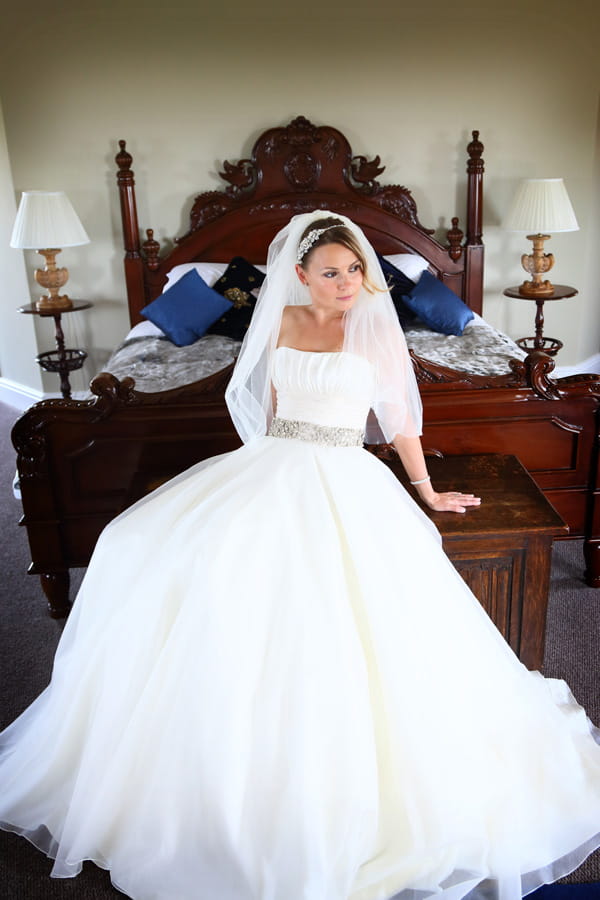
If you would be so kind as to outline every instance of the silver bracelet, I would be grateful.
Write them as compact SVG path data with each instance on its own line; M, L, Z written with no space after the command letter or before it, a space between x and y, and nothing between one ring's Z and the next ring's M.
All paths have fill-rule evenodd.
M410 484L414 486L422 484L428 481L430 481L430 475L427 475L427 476L421 479L413 481L410 481Z

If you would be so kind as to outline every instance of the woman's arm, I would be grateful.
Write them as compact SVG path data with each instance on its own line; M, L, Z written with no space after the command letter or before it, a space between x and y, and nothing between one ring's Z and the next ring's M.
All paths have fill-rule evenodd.
M405 470L411 482L415 487L421 498L431 509L438 511L448 511L464 513L469 506L476 506L480 504L480 498L459 492L437 493L434 489L429 478L421 442L419 437L407 437L397 434L392 442L399 455Z

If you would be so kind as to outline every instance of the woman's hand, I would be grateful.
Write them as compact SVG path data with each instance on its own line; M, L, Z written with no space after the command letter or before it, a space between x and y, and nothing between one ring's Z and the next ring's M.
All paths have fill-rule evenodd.
M465 513L468 507L480 506L481 499L471 494L465 494L461 492L456 492L438 493L432 490L431 493L422 498L430 509L440 512L444 511L460 513Z
M423 502L433 510L441 512L446 511L450 512L465 513L467 508L479 506L481 502L480 498L473 495L460 492L437 493L432 486L430 477L427 473L426 464L420 440L418 437L406 437L399 434L394 437L394 446L400 457L411 484L415 488Z

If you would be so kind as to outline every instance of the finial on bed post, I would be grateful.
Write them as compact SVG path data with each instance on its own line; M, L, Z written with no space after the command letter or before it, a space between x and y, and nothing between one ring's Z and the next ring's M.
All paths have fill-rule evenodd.
M462 247L462 242L464 235L463 231L459 227L459 217L452 217L452 228L448 230L447 234L448 246L448 252L451 259L456 261L461 257L463 248Z
M147 267L154 272L159 267L160 263L159 252L160 254L160 245L158 241L154 240L154 232L152 228L146 229L147 240L143 242L142 247L145 255Z
M118 167L117 178L120 200L122 225L125 255L124 260L125 276L130 317L132 323L139 320L139 311L145 304L144 279L143 262L140 251L140 239L136 203L134 174L131 168L132 156L126 149L126 140L119 140L120 151L115 158Z

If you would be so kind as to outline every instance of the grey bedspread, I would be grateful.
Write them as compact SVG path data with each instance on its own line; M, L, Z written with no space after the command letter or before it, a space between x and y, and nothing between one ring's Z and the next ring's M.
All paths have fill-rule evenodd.
M241 344L224 336L207 335L188 347L177 347L166 338L161 336L128 338L111 356L104 369L121 379L127 376L134 378L137 390L144 392L157 392L195 382L224 368L234 360ZM407 343L418 355L438 364L474 374L500 375L508 372L508 363L511 358L523 359L525 355L513 341L480 319L476 319L467 326L462 336L448 336L436 333L417 323L406 331Z

